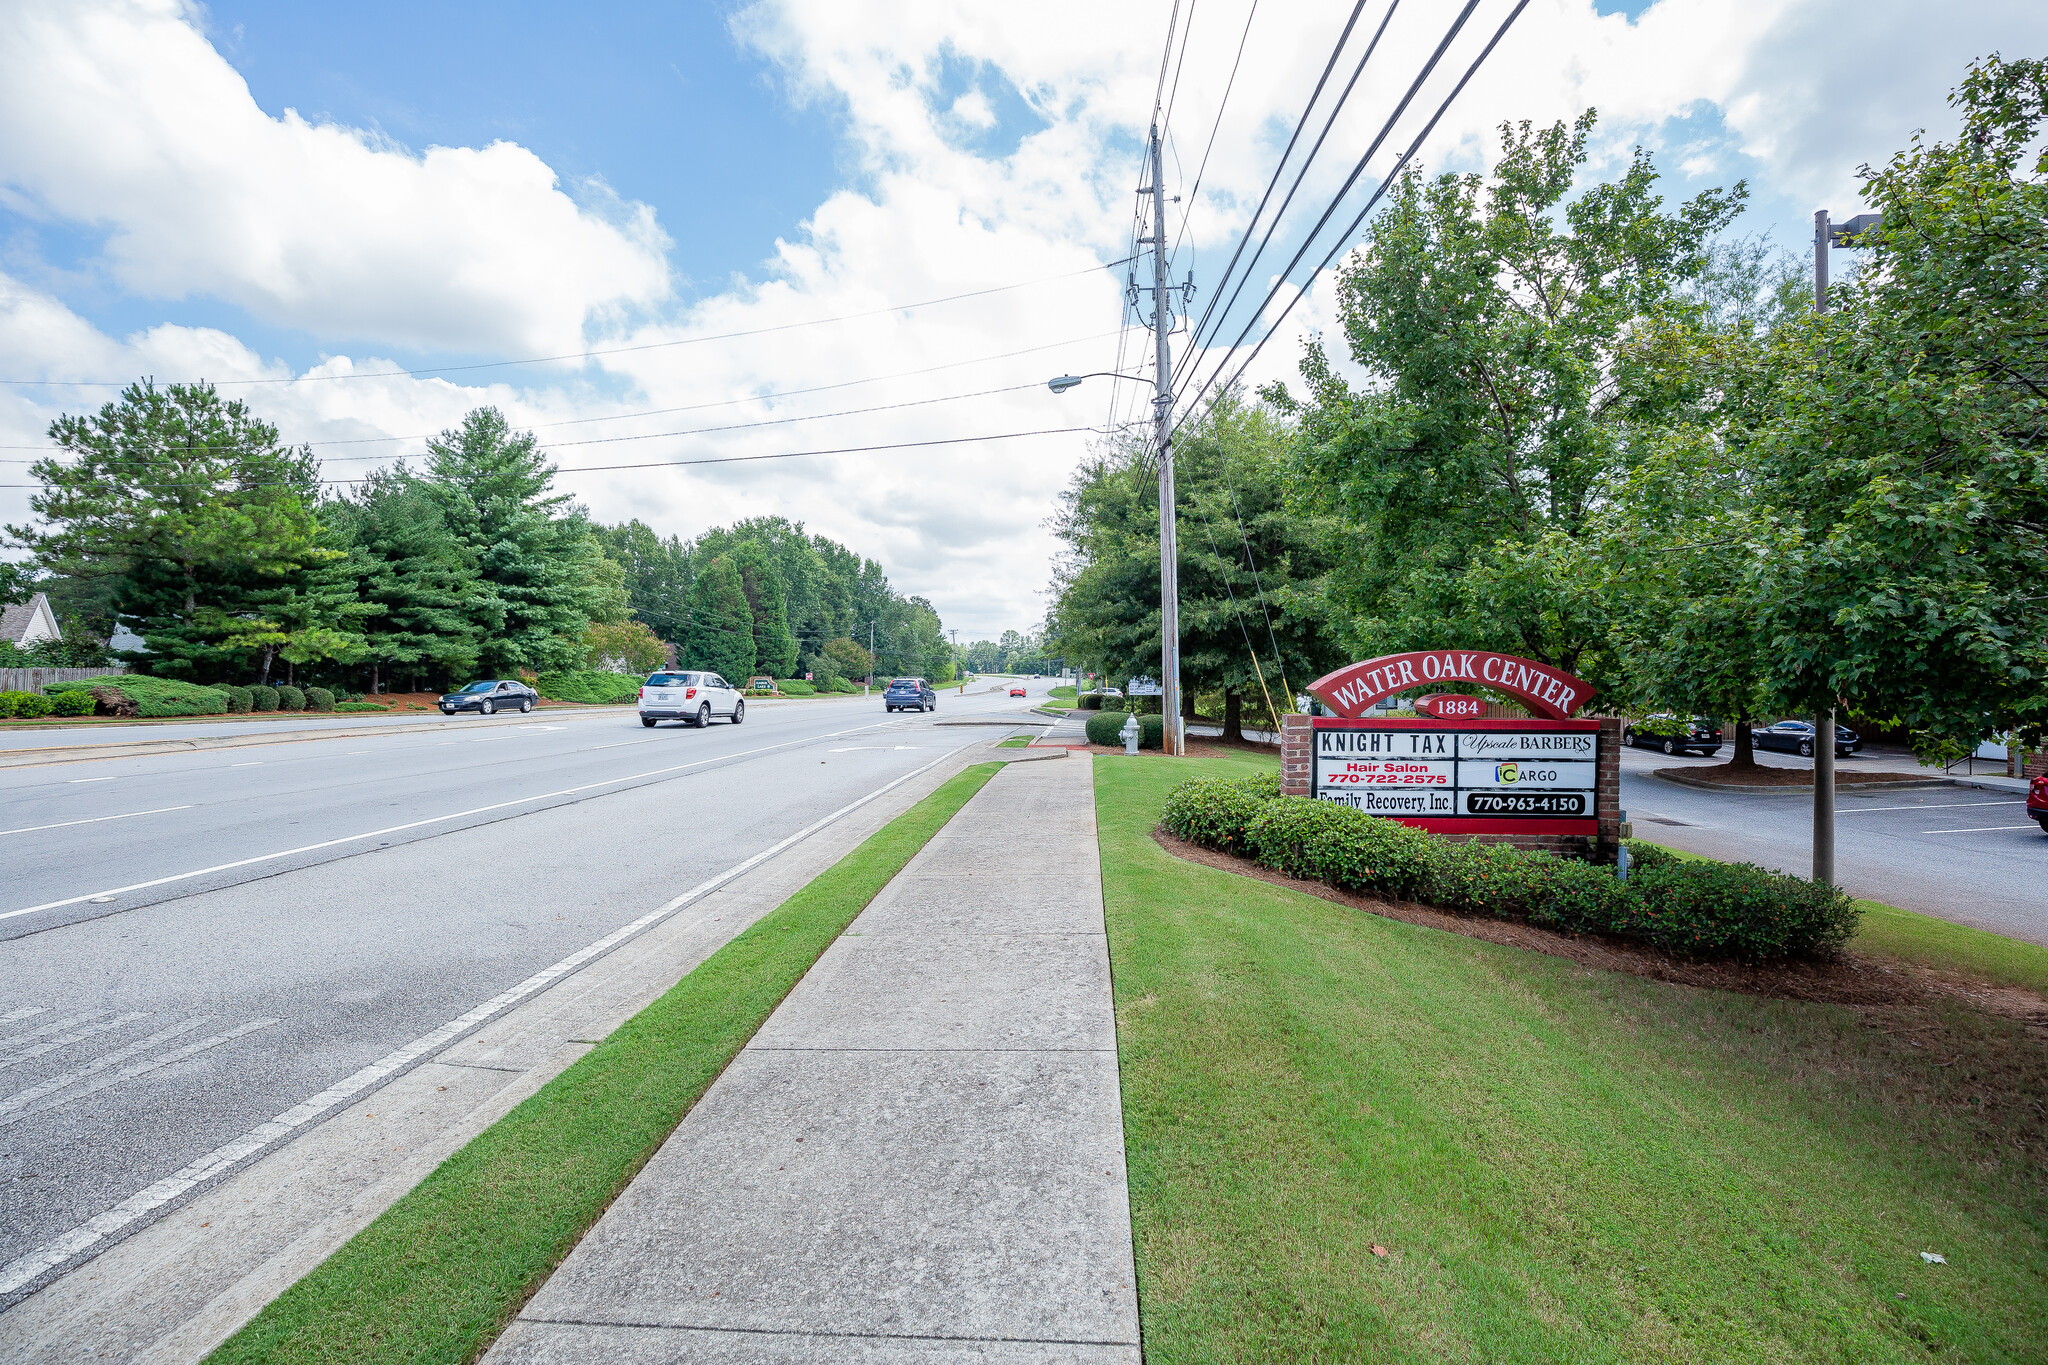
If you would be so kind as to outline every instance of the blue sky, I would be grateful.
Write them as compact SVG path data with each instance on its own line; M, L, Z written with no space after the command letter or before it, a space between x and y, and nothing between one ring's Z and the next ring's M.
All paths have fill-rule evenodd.
M0 8L0 379L0 426L0 444L35 446L53 416L112 396L84 381L202 376L233 387L343 477L419 449L420 438L486 401L538 430L564 466L563 484L606 521L635 516L682 536L743 516L781 512L870 554L970 638L1036 622L1054 548L1046 520L1095 426L1122 413L1101 381L1054 399L1043 378L1117 365L1121 272L1088 270L1127 251L1135 174L1172 0L1114 6L1055 0L1032 7L795 0L689 5L190 6L182 0L83 0ZM1592 103L1604 114L1591 175L1610 173L1638 140L1654 150L1672 200L1747 176L1752 210L1736 227L1803 253L1813 207L1855 211L1853 167L1901 147L1915 126L1946 127L1942 98L1972 55L2048 46L2048 6L1980 0L1945 7L1938 25L1912 0L1535 0L1424 149L1432 169L1483 166L1502 118L1565 119ZM1197 0L1183 34L1168 187L1187 192L1212 127L1219 133L1174 274L1192 267L1205 299L1342 24L1339 7L1262 5L1246 37L1247 0ZM1320 208L1438 36L1442 7L1404 6L1279 235L1288 244ZM1289 378L1302 337L1333 322L1322 281L1280 328L1247 379ZM606 466L939 440L951 446L768 462L624 469ZM1415 108L1431 108L1512 1L1485 0ZM1026 287L914 311L890 305L1036 281ZM21 520L26 494L0 477L0 520ZM1278 261L1260 263L1242 306L1248 320ZM508 358L607 352L567 364L495 366ZM394 369L483 364L440 376L361 378ZM1371 166L1375 178L1420 120L1416 112Z

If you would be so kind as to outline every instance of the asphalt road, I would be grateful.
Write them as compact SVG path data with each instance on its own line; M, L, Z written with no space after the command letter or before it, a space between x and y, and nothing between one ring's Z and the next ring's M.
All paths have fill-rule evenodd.
M1837 881L1855 895L2048 946L2048 835L2027 818L2022 794L1955 786L1869 791L1838 785L1836 831ZM1745 861L1804 876L1811 872L1812 797L1810 788L1723 792L1698 789L1652 777L1651 769L1719 765L1728 757L1675 759L1644 749L1623 750L1622 799L1638 837L1726 860ZM1863 753L1838 761L1841 769L1912 771L1911 757ZM1758 754L1760 764L1811 769L1811 762L1787 754Z
M1002 732L934 725L968 715L1024 718L1029 701L945 691L936 715L884 714L879 700L757 703L741 726L643 728L631 712L567 714L538 724L452 718L436 733L386 735L355 725L328 739L0 770L0 1115L0 1267L87 1222L149 1185L846 804L959 748Z

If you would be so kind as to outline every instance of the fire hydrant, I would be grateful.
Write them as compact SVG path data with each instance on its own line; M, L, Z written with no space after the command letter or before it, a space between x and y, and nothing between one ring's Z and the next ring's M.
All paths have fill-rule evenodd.
M1124 743L1126 756L1137 756L1141 734L1141 728L1136 713L1129 713L1124 724L1119 733Z

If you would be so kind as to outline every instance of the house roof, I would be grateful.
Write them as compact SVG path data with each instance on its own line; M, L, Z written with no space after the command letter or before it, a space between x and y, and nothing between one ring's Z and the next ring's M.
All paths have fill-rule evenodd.
M29 630L39 616L47 620L52 632L60 635L45 593L37 592L28 602L6 605L0 609L0 638L17 645L22 645Z

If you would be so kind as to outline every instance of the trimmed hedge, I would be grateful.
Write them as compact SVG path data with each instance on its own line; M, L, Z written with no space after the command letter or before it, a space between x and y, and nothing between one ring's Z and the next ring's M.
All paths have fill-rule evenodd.
M1076 700L1075 709L1084 710L1101 710L1104 698L1100 692L1081 693Z
M336 707L336 699L333 693L327 689L315 687L305 689L306 710L331 713Z
M364 701L346 701L336 703L334 710L343 713L387 713L391 708L376 703Z
M1085 725L1089 743L1113 747L1122 747L1121 731L1129 712L1118 711L1100 711L1087 717ZM1163 747L1163 720L1156 716L1140 716L1140 749L1159 749Z
M67 691L48 697L52 704L52 713L56 715L70 717L91 715L95 709L95 700L89 691Z
M73 682L52 683L44 690L51 695L83 690L94 698L99 713L149 718L225 714L228 710L228 697L220 690L173 679L127 673Z
M535 685L541 696L546 699L586 704L621 704L636 700L644 680L643 676L621 674L592 670L579 670L569 672L540 674Z
M277 710L285 712L303 712L306 708L306 697L305 692L293 685L283 685L276 689L278 697Z
M1278 871L1363 894L1428 903L1458 912L1519 920L1566 931L1614 934L1684 957L1772 960L1827 954L1840 948L1854 932L1860 913L1842 890L1751 865L1682 860L1657 847L1630 841L1632 875L1625 882L1610 868L1541 851L1448 839L1333 802L1280 798L1277 776L1191 779L1170 792L1162 813L1162 827L1188 841L1253 859Z
M777 688L783 695L797 697L807 697L815 695L816 690L812 683L797 679L785 679L778 682Z
M0 691L0 717L32 719L48 715L55 707L55 699L41 693L26 691Z
M243 686L222 684L215 687L227 697L229 712L237 714L249 713L253 706L253 690Z
M279 708L279 694L277 688L266 685L257 685L250 688L253 711L260 713L276 712Z

